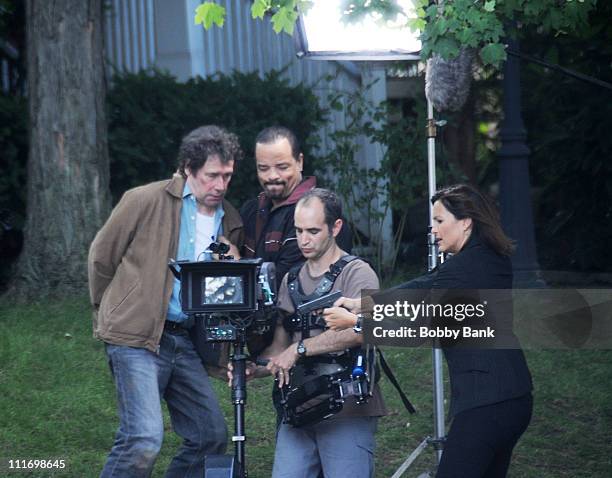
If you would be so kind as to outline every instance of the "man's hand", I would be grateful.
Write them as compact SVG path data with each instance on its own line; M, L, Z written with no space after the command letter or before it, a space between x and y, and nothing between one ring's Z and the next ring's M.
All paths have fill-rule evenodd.
M246 375L246 380L248 381L255 378L258 370L258 366L253 362L247 361L245 369ZM230 363L228 363L227 378L228 376L228 386L232 387L233 373L233 365Z
M351 328L357 323L357 316L344 308L340 307L325 308L323 312L323 317L329 329L338 331Z
M266 367L269 371L277 377L279 384L279 389L285 384L289 384L290 375L289 377L290 370L295 364L299 357L297 350L297 342L289 346L281 353L275 356L269 358L269 361Z
M232 257L237 260L241 259L240 253L237 247L233 244L226 238L222 235L221 235L217 237L218 241L218 242L223 243L228 245L229 247L228 255L234 256Z

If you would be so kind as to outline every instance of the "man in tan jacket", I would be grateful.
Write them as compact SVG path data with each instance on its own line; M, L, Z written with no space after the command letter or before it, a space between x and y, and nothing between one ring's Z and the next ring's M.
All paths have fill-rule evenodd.
M223 453L226 446L226 425L208 376L189 336L192 320L182 313L179 296L180 286L167 267L169 259L194 260L200 258L212 241L230 243L230 252L237 256L243 241L243 228L239 214L224 198L241 151L236 136L217 126L203 126L183 137L179 152L179 172L170 179L135 188L126 192L92 243L88 260L90 294L94 312L94 336L105 342L106 352L117 390L120 425L101 477L150 477L163 440L163 420L160 400L164 398L168 406L174 430L183 438L183 444L169 466L166 477L202 477L205 455Z

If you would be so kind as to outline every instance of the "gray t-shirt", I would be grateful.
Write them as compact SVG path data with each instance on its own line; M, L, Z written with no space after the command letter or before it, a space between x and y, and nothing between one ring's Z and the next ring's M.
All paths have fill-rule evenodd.
M379 281L375 272L366 262L360 259L355 259L346 265L336 279L330 292L341 291L343 296L351 298L360 297L363 289L379 289ZM334 416L343 418L357 416L385 416L387 412L379 387L375 384L372 395L367 404L356 404L354 399L350 397L344 402L342 411ZM312 276L306 262L297 275L303 292L307 295L313 293L317 286L323 278L324 274L317 276ZM295 310L288 291L287 282L288 275L285 275L279 289L277 304L278 309L288 315L294 314ZM295 333L292 338L294 343L300 340L301 333ZM312 337L324 331L317 329L310 332Z

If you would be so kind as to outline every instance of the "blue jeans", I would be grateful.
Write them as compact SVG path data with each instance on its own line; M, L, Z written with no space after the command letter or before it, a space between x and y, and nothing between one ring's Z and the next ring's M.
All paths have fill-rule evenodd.
M183 444L169 466L165 477L202 477L204 473L204 456L208 454L221 454L225 452L227 440L227 428L215 394L205 370L186 331L171 333L163 332L158 355L145 349L106 344L106 352L117 390L118 408L120 423L114 444L100 476L104 478L111 477L125 478L150 476L161 447L163 438L163 419L160 398L166 399L174 431L183 438Z
M372 478L374 474L375 433L378 419L374 417L350 417L325 420L313 425L296 428L282 423L278 431L272 476L274 478L314 478L322 475L328 478Z

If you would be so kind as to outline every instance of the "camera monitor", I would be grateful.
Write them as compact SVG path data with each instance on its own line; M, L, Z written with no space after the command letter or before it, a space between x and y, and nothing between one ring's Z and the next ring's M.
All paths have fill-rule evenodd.
M181 303L184 313L244 312L257 310L257 302L256 293L258 268L261 264L261 258L252 260L229 260L190 262L177 262L176 265L180 267L181 295Z

